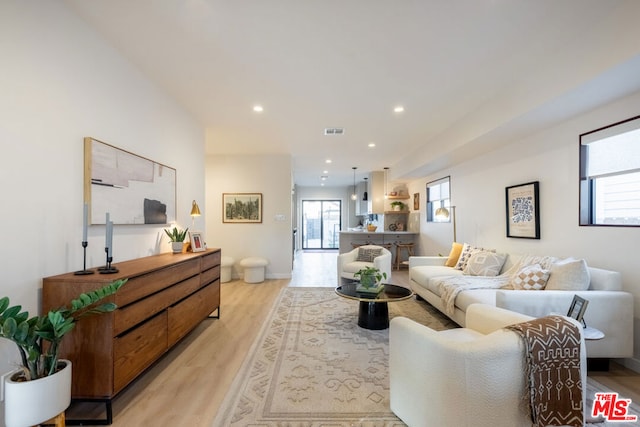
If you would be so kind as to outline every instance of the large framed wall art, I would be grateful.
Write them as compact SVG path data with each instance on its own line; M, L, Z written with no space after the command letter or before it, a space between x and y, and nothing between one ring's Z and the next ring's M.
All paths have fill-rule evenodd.
M223 223L262 223L262 193L223 193Z
M506 188L506 233L507 237L521 238L540 239L539 197L539 181L507 187Z
M90 224L106 224L106 213L110 215L110 221L116 224L168 224L176 221L176 170L170 167L131 153L87 136L84 140L84 161L85 165L84 192L85 203L89 204Z

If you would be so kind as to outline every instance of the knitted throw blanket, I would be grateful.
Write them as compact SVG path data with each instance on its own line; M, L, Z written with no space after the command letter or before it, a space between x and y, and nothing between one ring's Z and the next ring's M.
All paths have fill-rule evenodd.
M507 326L507 329L513 330L521 336L525 347L529 397L533 427L554 426L583 426L583 409L582 384L580 364L580 332L577 326L562 316L548 316L527 322Z

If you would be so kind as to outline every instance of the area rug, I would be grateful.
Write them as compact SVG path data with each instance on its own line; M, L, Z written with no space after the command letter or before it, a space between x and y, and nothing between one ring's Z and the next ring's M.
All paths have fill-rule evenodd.
M389 410L388 349L388 330L372 331L357 327L358 302L340 297L330 288L285 288L281 293L242 366L213 423L214 427L230 426L289 427L393 427L406 426ZM390 317L405 316L438 331L458 326L424 301L412 299L389 303ZM589 380L587 395L592 397L594 393ZM603 422L592 426L602 427L611 425Z

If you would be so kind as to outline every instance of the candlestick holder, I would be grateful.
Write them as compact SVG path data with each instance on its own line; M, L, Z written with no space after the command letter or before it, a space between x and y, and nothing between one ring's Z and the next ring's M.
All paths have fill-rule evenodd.
M73 273L76 275L85 275L94 274L94 271L86 269L86 249L88 245L88 241L83 241L82 244L84 254L83 257L83 270L80 270Z
M102 274L110 274L117 273L119 270L111 265L113 258L109 256L109 248L105 247L106 258L106 262L105 266L101 267L98 268L99 273Z

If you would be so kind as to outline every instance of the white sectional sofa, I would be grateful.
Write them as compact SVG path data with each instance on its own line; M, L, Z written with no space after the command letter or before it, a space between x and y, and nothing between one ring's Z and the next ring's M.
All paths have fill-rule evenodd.
M410 282L413 292L447 315L461 326L465 326L465 314L467 307L474 303L488 304L534 317L541 317L552 313L567 314L574 296L577 295L589 301L584 317L586 324L603 332L604 338L596 340L587 340L586 345L588 358L618 358L633 357L633 298L630 293L622 291L621 275L617 272L591 267L587 267L589 285L587 290L527 290L515 289L509 284L504 284L519 266L523 256L508 254L499 274L502 286L495 288L463 289L455 296L453 310L447 309L446 298L443 299L443 283L459 282L464 284L469 275L465 275L462 270L445 266L448 257L422 256L414 256L409 258L409 270Z

